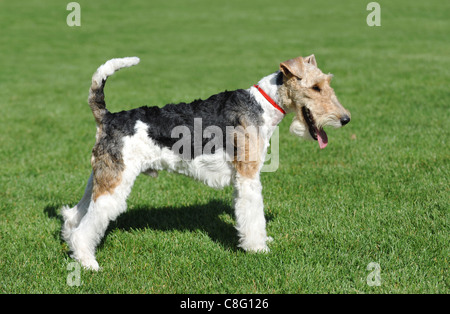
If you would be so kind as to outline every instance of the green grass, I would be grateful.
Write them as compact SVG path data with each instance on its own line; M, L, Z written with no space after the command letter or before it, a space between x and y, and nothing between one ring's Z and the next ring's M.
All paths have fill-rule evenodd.
M443 1L380 1L382 27L367 27L367 1L221 1L129 1L125 2L81 1L81 27L66 26L66 3L59 1L29 1L0 1L0 293L427 293L449 293L449 123L450 44L448 40L450 3ZM67 247L60 238L61 219L59 209L64 204L76 204L81 197L90 172L89 155L94 142L95 124L86 101L91 76L97 67L109 58L136 55L142 59L139 66L121 72L110 79L106 90L108 109L117 111L143 105L159 105L202 98L226 89L247 88L263 76L276 70L279 62L296 56L314 53L322 70L334 74L333 86L340 100L352 113L352 122L343 129L328 131L330 145L324 150L319 150L317 143L301 141L288 133L291 116L280 124L280 167L276 172L262 174L268 233L275 239L268 254L248 254L238 249L232 207L232 189L214 190L184 177L161 172L158 179L139 176L128 202L129 210L110 226L97 254L102 272L81 271L81 287L67 286L69 257ZM381 286L369 286L366 282L370 262L380 263Z

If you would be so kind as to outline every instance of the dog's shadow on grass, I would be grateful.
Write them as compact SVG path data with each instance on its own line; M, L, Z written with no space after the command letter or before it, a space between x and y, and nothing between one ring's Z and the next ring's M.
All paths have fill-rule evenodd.
M134 206L121 215L114 221L110 223L99 247L103 245L109 234L115 230L121 230L125 231L150 229L162 231L169 231L173 230L186 231L195 231L199 230L205 232L214 241L221 244L225 249L237 250L238 239L236 231L234 227L233 210L229 204L219 200L214 200L202 205L196 204L187 206L175 207L168 206L164 207L154 207L143 205ZM63 223L59 210L62 206L49 205L43 209L49 218L58 219ZM63 242L60 233L54 237L59 237L60 241Z
M162 231L169 231L173 230L186 231L195 231L199 230L205 232L214 241L221 244L224 248L236 250L238 239L233 223L228 221L233 214L233 210L229 204L218 200L213 200L208 203L201 205L196 204L187 206L175 207L168 206L155 208L143 205L129 209L110 224L104 238L111 232L118 229L126 231L144 229L150 229Z

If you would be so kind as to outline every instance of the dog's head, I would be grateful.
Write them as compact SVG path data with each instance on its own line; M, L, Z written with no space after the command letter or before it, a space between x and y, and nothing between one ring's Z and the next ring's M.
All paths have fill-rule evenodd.
M299 57L285 61L280 64L280 69L283 74L283 84L280 88L280 94L284 107L296 114L290 127L290 131L297 136L307 139L318 140L320 148L325 148L328 142L328 139L323 127L328 126L338 128L346 124L350 121L350 112L341 105L330 85L333 76L330 74L324 74L318 67L314 55L303 58Z

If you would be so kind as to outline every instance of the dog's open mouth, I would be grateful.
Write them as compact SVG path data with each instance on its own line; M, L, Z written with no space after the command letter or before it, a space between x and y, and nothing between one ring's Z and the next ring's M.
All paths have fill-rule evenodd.
M304 106L302 108L302 112L304 119L307 123L310 134L313 139L318 141L320 149L322 149L326 147L328 143L328 140L326 132L321 128L319 129L316 125L313 117L309 109Z

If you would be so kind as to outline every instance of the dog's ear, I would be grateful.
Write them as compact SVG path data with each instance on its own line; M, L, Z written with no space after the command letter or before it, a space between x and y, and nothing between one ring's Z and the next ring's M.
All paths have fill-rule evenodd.
M309 56L304 58L304 62L306 63L309 63L317 67L317 64L314 54L313 54Z
M304 73L304 68L303 59L301 56L296 58L285 61L280 64L280 69L283 74L287 77L290 75L296 76L296 77L301 79L302 78Z

